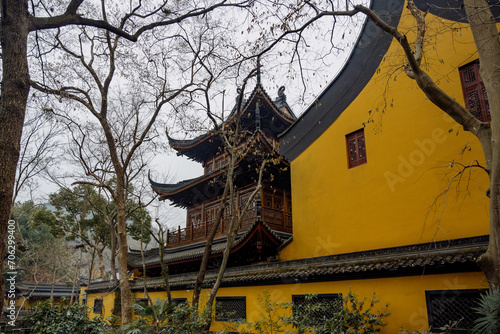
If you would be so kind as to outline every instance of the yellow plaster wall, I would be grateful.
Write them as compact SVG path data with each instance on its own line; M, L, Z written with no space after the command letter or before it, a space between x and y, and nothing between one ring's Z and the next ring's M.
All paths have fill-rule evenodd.
M376 292L376 298L381 301L380 306L390 303L389 309L392 313L386 320L387 326L380 330L382 334L395 334L402 327L411 331L416 330L422 331L428 329L428 322L425 295L425 290L449 290L472 289L484 289L488 287L483 274L478 272L471 273L447 274L401 277L381 278L330 282L302 283L262 286L255 286L224 288L219 289L218 297L237 296L246 296L247 322L254 322L262 318L262 308L258 298L263 295L264 291L268 291L273 302L292 302L292 295L300 295L313 293L322 294L341 293L345 296L351 290L361 298L365 296L370 297ZM110 317L113 303L112 295L104 296L104 317ZM182 290L180 291L172 291L172 298L186 298L190 303L193 290ZM150 292L150 296L153 301L159 298L166 299L166 292ZM216 331L226 328L223 323L214 322L211 330ZM89 306L93 306L93 299L102 296L97 294L88 296ZM143 293L135 292L135 298L145 298ZM206 290L199 304L202 305L206 300ZM90 318L96 317L91 311Z
M447 197L442 194L457 171L458 163L469 164L475 160L484 163L481 147L474 136L463 131L450 117L433 105L400 68L404 63L401 49L394 40L377 72L356 99L316 141L291 163L293 223L293 242L280 253L280 259L287 260L373 249L488 234L488 200L485 195L488 185L486 174L476 169L463 175L459 187L454 181ZM464 26L427 14L427 39L423 67L441 88L463 104L463 97L458 68L478 58L470 31ZM349 169L345 136L354 131L364 128L368 164ZM400 28L412 40L411 27L415 25L406 12L402 17Z
M281 285L227 288L221 289L217 296L246 296L247 314L247 322L254 322L262 318L261 309L258 298L266 290L271 294L271 300L282 302L292 302L292 295L299 295L315 293L320 294L341 293L345 296L350 289L361 298L365 296L370 297L376 292L376 298L381 301L380 306L390 303L389 309L392 313L386 320L387 326L381 330L381 334L395 334L402 326L406 329L422 331L428 329L428 322L425 295L425 290L487 289L487 284L482 273L467 273L465 274L450 274L372 279L330 282L304 283ZM221 324L215 323L211 330L222 330Z
M89 308L88 318L92 319L96 317L101 317L106 318L112 316L112 312L114 305L114 299L115 293L105 292L107 293L103 293L89 294L87 296L87 305ZM99 298L103 298L103 314L97 314L93 312L94 300Z

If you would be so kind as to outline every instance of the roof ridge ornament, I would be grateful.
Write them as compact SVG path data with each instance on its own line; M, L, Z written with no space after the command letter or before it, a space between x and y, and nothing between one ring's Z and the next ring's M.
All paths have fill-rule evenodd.
M286 96L284 92L285 92L285 86L281 86L278 90L278 97L280 101L285 102L286 102Z
M245 102L243 95L243 91L241 87L237 87L236 92L237 90L237 92L235 100L235 106L233 107L233 111L239 109L237 108L241 108ZM241 100L241 106L240 103L240 98Z

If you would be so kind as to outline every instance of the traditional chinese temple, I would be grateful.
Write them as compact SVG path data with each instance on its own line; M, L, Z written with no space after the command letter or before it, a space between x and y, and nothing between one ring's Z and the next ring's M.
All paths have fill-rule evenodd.
M243 214L237 237L231 251L229 266L237 266L278 260L278 249L291 240L292 229L290 174L289 163L278 155L279 143L277 136L289 127L296 118L286 101L285 87L279 88L277 99L271 99L259 81L249 96L238 105L239 95L234 107L224 124L231 129L239 128L240 135L234 145L238 153L234 173L235 196L237 214ZM193 139L180 140L169 137L169 144L181 155L198 162L204 167L204 174L198 177L173 184L161 184L150 179L153 190L160 196L160 200L169 200L173 205L187 209L187 216L185 225L169 231L166 236L165 260L171 274L198 271L207 237L215 223L225 185L225 180L229 166L229 155L224 149L219 130L215 129ZM227 234L233 213L228 205L224 210L212 247L212 257L208 269L217 267L226 246ZM158 250L154 249L146 253L147 276L160 276L160 269ZM262 182L262 187L244 214L242 209L256 188L259 171L263 159L267 160ZM129 253L129 267L143 269L140 252Z

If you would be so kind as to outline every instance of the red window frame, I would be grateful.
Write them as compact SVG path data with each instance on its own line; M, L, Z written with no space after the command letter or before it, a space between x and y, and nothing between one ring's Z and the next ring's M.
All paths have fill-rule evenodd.
M364 133L364 129L361 129L347 135L346 134L347 151L348 163L349 169L367 163L366 150L365 140Z
M479 71L479 61L475 61L464 66L459 69L462 86L466 108L479 120L485 122L491 122L490 110L486 90L483 81L480 76Z

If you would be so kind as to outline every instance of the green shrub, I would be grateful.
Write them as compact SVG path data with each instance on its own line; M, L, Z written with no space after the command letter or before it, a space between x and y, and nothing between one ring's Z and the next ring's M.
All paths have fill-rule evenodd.
M71 305L65 304L54 304L52 299L37 304L29 309L27 316L23 319L31 324L33 333L42 334L65 334L69 333L90 334L99 334L104 332L109 327L102 318L95 318L90 321L87 317L87 307L76 303Z
M305 297L306 302L302 305L294 305L290 303L282 303L271 301L269 293L265 291L263 295L258 298L261 311L261 317L257 322L247 324L247 329L256 333L271 334L277 333L318 334L371 334L378 333L381 327L385 326L384 319L391 314L387 311L388 305L378 309L375 305L381 302L375 298L375 293L370 299L366 298L360 299L351 290L345 297L334 300L325 301L318 298L313 294Z
M360 300L357 295L351 291L340 300L336 306L331 302L325 303L321 302L315 303L311 302L301 306L299 309L293 312L292 323L299 334L306 333L327 334L369 334L378 333L381 327L385 326L384 320L392 313L388 311L388 305L376 310L376 306L380 301L375 298L375 292L369 300L366 296ZM311 301L315 301L315 295L309 295L307 298ZM323 319L317 316L323 314Z
M248 329L258 333L264 334L285 333L285 328L290 322L290 317L281 315L280 314L285 314L291 309L291 303L281 303L271 300L269 292L267 290L263 292L263 295L258 295L258 299L260 307L260 318L256 322L247 324Z
M138 328L143 328L144 334L148 331L144 328L151 326L151 333L170 334L191 334L203 332L203 327L205 326L208 315L208 310L201 312L186 303L177 305L169 304L166 299L158 299L151 305L145 305L141 303L134 304L134 313L141 318L137 320L128 328L124 328L118 333L135 334ZM154 307L158 321L156 322L153 312Z
M500 288L492 291L487 291L486 294L481 296L477 306L473 309L481 316L475 321L475 325L472 330L473 334L496 334L500 332Z

